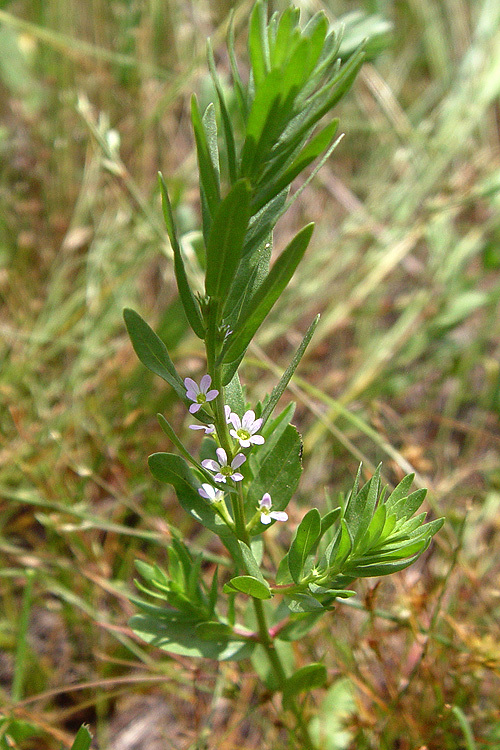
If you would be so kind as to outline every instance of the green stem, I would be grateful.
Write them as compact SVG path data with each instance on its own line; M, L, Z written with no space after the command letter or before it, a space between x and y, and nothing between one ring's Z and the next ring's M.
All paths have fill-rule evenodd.
M278 653L275 648L273 640L270 634L262 601L254 598L253 599L254 608L258 625L259 637L260 642L265 650L279 686L279 690L283 693L286 677L285 671ZM293 698L288 701L289 707L295 718L297 728L301 736L301 747L305 750L318 750L312 739L308 728L303 716L302 711Z

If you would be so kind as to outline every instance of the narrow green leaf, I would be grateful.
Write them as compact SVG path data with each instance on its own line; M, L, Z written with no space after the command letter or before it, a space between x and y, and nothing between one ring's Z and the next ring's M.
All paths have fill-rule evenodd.
M321 527L321 519L319 511L313 507L304 517L298 527L288 553L288 562L290 573L295 583L300 582L303 569L307 557L318 541L320 537Z
M400 500L408 496L410 488L414 480L415 474L409 474L402 479L393 491L389 496L385 502L386 507L388 512L392 511L393 506Z
M351 494L350 498L345 511L345 520L348 526L353 539L354 549L365 532L368 527L372 517L380 490L380 464L375 473L371 478L356 495Z
M157 335L138 313L131 309L126 308L123 313L127 329L134 349L141 362L149 369L170 384L182 401L186 403L186 390L182 380L176 370L165 345Z
M218 184L220 185L220 168L219 161L218 138L217 124L214 105L211 101L205 110L205 111L202 117L202 123L204 128L206 140L210 156Z
M224 585L223 589L225 593L229 593L235 590L257 599L268 599L272 597L272 594L268 584L252 576L237 576Z
M386 522L387 514L387 510L385 504L381 504L377 508L360 542L359 547L361 551L369 549L376 545L381 537Z
M236 152L233 128L219 77L217 74L210 38L207 42L207 56L210 73L217 93L224 134L224 139L228 164L228 171L230 184L235 184L237 177Z
M236 95L236 100L239 106L243 120L246 122L248 115L247 89L244 85L239 72L235 51L234 34L234 9L231 9L229 27L228 25L227 45L234 88Z
M250 216L249 207L251 191L249 183L245 180L239 180L231 189L227 196L218 206L213 218L206 249L207 263L205 285L207 295L223 300L229 290L239 264L248 223Z
M210 215L212 217L220 201L220 190L218 177L213 164L212 159L196 97L193 95L191 102L191 118L196 144L200 177L200 182L207 204Z
M271 269L268 276L254 294L250 303L248 312L244 320L240 322L237 328L229 338L223 353L223 361L228 363L237 359L241 354L245 352L250 342L263 321L289 282L305 252L311 237L314 225L310 223L296 235L281 254Z
M237 660L250 657L254 647L253 643L243 643L236 641L225 642L207 641L198 636L195 628L201 620L189 622L185 619L167 619L161 618L161 610L156 614L141 614L132 617L129 624L135 634L144 640L167 652L192 657L202 657L219 660Z
M287 387L304 354L307 347L313 335L319 321L320 317L319 313L310 325L305 334L300 345L296 351L290 364L283 374L279 382L272 390L269 400L265 406L261 416L263 420L264 425L272 413L274 409Z
M324 613L325 609L321 603L311 595L298 593L293 595L293 599L287 604L290 611L294 613L315 613L317 612Z
M173 214L167 188L162 175L159 172L159 181L164 219L174 256L174 270L180 298L187 318L193 330L198 337L204 340L205 331L200 309L198 303L191 290L187 277L180 247L176 233Z
M276 636L278 639L286 641L292 641L302 639L314 626L319 619L326 611L322 608L313 612L293 614L290 619L290 620L279 632Z
M78 731L74 741L71 747L71 750L89 750L91 743L92 737L88 729L87 725L82 725Z
M336 571L340 571L343 564L351 552L353 544L353 540L345 520L341 519L341 528L336 537L325 553L329 560L329 567Z
M351 87L364 60L364 49L359 49L339 71L328 83L311 95L310 99L302 105L307 111L306 117L298 116L293 124L287 130L287 136L290 142L294 139L298 142L326 114L335 106Z
M233 640L245 640L236 638L232 628L226 624L216 621L199 622L195 627L195 630L198 637L205 641L227 642Z
M258 191L252 203L252 214L258 211L283 190L291 184L294 179L326 149L330 146L337 130L339 121L335 119L308 142L308 143L290 165L280 176L274 179L272 177L273 165L271 164L268 175L264 174L261 181L267 186L262 190Z
M251 576L255 578L268 587L267 583L263 576L259 566L250 548L243 542L239 540L239 544L241 551L244 563L247 573Z
M403 519L408 519L416 512L423 502L427 493L427 489L419 489L412 493L406 497L401 499L392 505L392 511L396 516L398 520Z
M283 704L284 708L289 708L291 701L294 697L302 692L306 692L324 686L327 680L327 670L323 663L311 663L300 668L291 676L286 679L283 686Z
M288 6L281 15L278 26L275 41L270 50L271 64L271 68L281 68L290 53L290 49L293 48L293 32L300 33L297 28L299 18L300 10L292 6Z
M257 88L265 78L270 67L268 42L266 30L267 20L267 3L257 0L253 8L250 18L248 44L254 82Z
M321 525L320 538L322 538L328 529L338 520L341 515L341 507L336 507L338 508L333 509L323 516L321 520Z
M166 419L162 414L158 413L157 416L158 421L163 431L169 438L173 444L177 447L181 454L185 457L187 461L197 466L196 463L187 449L178 437L173 429Z
M347 570L345 575L356 577L368 577L388 575L402 570L410 566L420 555L423 550L413 555L413 556L402 561L396 561L376 563L364 565L361 564Z

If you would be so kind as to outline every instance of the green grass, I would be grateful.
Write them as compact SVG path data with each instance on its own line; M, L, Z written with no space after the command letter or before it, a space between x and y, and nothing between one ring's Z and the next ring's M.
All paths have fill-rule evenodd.
M146 455L167 446L154 415L161 410L179 430L187 420L166 388L138 364L124 330L122 307L136 307L169 343L181 373L201 366L202 350L180 316L157 190L156 171L168 174L187 252L196 242L195 160L187 113L190 91L210 96L203 41L211 34L216 50L222 50L229 2L116 3L19 0L0 9L0 81L0 361L0 704L17 748L70 747L79 725L89 722L101 748L124 750L126 721L155 716L154 706L166 706L165 729L144 722L144 748L285 748L278 707L259 692L249 667L178 660L145 646L127 629L135 558L163 560L173 521L185 531L194 549L214 542L184 517L172 495L159 488L147 470ZM500 11L495 0L413 0L357 3L316 0L303 8L324 8L334 17L362 6L393 21L391 41L366 65L339 116L347 136L295 205L291 223L278 227L278 248L306 220L318 225L305 261L253 347L241 374L253 399L269 391L315 313L323 314L313 342L290 389L298 403L297 424L304 436L304 475L291 520L297 522L310 501L345 490L361 458L367 474L382 460L387 483L414 469L417 483L430 488L429 509L448 518L425 560L388 580L359 584L357 600L340 605L301 648L304 659L324 660L331 681L347 676L354 691L357 712L349 719L353 748L446 750L499 747L498 545L500 413L500 196L497 102L500 91ZM242 30L251 3L241 2L236 9L237 28ZM224 552L216 546L208 546L215 560Z

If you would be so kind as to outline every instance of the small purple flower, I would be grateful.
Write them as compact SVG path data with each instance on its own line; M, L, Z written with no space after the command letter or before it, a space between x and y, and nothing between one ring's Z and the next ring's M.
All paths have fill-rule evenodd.
M260 445L265 442L264 437L256 434L262 425L262 418L255 419L255 412L251 409L244 414L242 419L235 413L230 413L230 420L234 429L230 429L230 435L234 438L239 441L241 447L247 448L252 444Z
M234 481L240 481L243 479L243 475L235 470L238 468L245 462L246 458L242 453L237 454L231 462L231 464L228 464L227 454L223 448L218 448L216 452L219 463L212 459L206 459L202 461L202 466L215 473L214 480L217 482L226 482L229 476Z
M184 383L186 390L186 394L187 398L194 402L189 408L189 412L193 414L197 412L204 404L215 399L219 393L219 391L215 389L209 390L211 383L211 376L207 374L202 377L200 382L200 386L192 379L188 377L185 378Z
M288 520L288 514L283 511L271 511L272 505L270 494L265 492L259 504L259 509L261 513L260 519L261 523L266 525L270 524L272 519L283 522Z
M219 502L223 500L224 494L222 491L218 490L211 485L207 483L203 483L201 487L198 489L198 493L204 498L212 503Z
M193 430L204 430L206 435L210 435L214 433L215 432L215 428L214 424L205 425L205 424L200 425L194 424L190 425L189 424L189 428Z

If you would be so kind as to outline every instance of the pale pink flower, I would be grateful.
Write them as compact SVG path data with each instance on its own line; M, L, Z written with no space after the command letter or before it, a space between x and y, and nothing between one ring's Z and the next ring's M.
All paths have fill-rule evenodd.
M277 521L288 521L288 514L283 511L271 511L272 505L270 494L265 492L259 504L259 509L261 513L260 519L261 523L266 525L270 524L273 519Z

